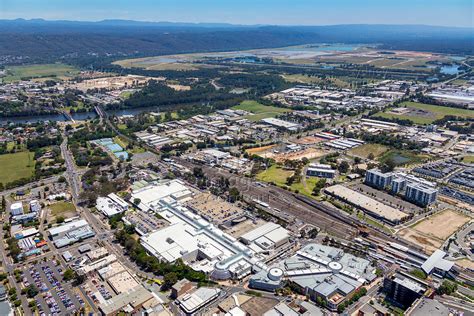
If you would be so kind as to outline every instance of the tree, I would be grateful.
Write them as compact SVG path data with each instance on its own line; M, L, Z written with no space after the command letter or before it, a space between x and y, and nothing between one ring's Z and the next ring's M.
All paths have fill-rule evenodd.
M36 296L39 292L35 285L32 284L27 287L27 289L26 293L28 298L32 298Z
M176 273L174 272L170 272L166 274L165 273L163 281L164 279L163 287L162 285L163 290L167 290L171 288L178 280L178 277Z
M71 269L66 269L63 275L64 282L65 281L69 281L75 278L75 272Z
M344 161L341 162L338 167L339 172L343 173L347 173L348 172L350 167L348 162L344 160Z
M382 164L380 170L384 173L393 171L396 166L396 165L395 161L391 158L389 158Z
M239 190L235 187L231 187L229 191L229 199L232 203L240 199L240 194Z
M437 293L440 295L447 294L445 295L450 295L455 292L457 291L457 284L453 282L446 280L444 280L437 290Z
M133 204L137 206L141 203L141 199L138 198L134 198L133 203Z
M62 223L66 220L65 219L63 216L59 216L56 218L56 222L58 223Z
M373 153L369 153L368 157L366 157L370 160L374 160L375 157Z
M415 268L416 269L411 270L409 273L414 276L421 279L426 279L427 277L426 273L423 270Z
M58 182L61 183L65 183L66 182L66 178L64 176L60 176L58 179Z

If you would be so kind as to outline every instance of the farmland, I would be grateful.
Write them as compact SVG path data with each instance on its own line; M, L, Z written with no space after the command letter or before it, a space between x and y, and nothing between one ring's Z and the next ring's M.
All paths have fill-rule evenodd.
M8 154L0 155L0 166L3 166L0 169L0 183L5 184L17 180L24 178L29 178L33 175L35 166L34 155L32 152L25 151L23 152Z
M403 102L399 107L406 107L410 109L408 112L401 114L390 112L378 112L375 116L392 119L407 119L411 121L416 124L425 125L433 123L436 120L441 119L447 115L451 115L460 117L465 118L474 118L474 111L463 109L433 105L415 102Z

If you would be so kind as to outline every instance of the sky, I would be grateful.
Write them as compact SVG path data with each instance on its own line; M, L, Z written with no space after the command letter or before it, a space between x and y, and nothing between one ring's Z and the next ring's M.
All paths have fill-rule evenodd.
M474 0L0 0L0 19L33 18L41 18L51 20L69 20L96 21L106 19L121 19L145 21L193 22L245 24L304 25L363 24L417 24L451 26L474 27L473 17L474 13Z

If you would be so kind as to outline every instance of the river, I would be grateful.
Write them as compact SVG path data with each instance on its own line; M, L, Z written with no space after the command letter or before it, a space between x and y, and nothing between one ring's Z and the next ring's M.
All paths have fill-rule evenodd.
M0 117L0 125L5 125L9 123L20 124L41 122L42 121L51 121L64 122L69 120L62 114L58 113L58 114L45 115L29 116L7 117ZM123 109L121 110L111 110L105 111L110 115L120 116L127 115L136 115L145 112L159 112L159 107L146 108ZM77 121L81 121L96 118L98 113L94 112L81 112L79 113L72 113L71 115L73 119Z

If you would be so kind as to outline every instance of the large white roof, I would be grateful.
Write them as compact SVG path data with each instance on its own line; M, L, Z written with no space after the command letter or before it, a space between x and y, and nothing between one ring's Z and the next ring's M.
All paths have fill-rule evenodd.
M139 189L133 191L132 194L133 199L137 198L141 200L141 203L149 207L151 204L155 204L162 199L169 196L174 195L181 195L180 193L184 192L191 193L191 192L181 181L177 180L172 180L165 183L155 184Z

